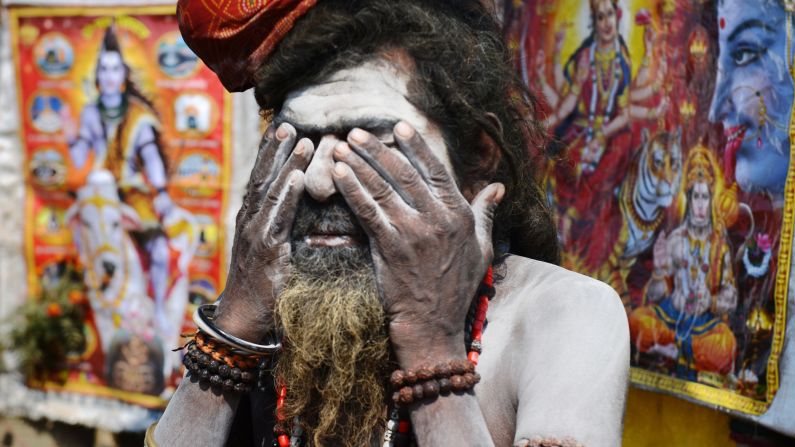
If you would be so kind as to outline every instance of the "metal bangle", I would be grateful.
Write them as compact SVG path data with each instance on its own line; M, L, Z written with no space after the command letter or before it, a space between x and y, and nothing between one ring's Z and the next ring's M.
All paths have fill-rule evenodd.
M158 447L158 446L154 439L154 432L157 425L157 421L150 425L146 431L144 441L144 447Z
M201 331L223 343L241 351L251 354L260 355L269 355L281 350L282 345L279 343L264 345L253 343L234 336L223 331L216 326L213 321L213 317L207 315L207 311L211 310L213 316L218 305L214 304L205 304L198 307L194 313L193 318L194 322Z

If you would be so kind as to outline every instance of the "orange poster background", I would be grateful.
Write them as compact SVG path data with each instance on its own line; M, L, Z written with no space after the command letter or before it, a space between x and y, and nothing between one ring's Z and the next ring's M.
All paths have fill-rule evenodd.
M25 235L29 297L36 297L48 275L57 274L58 264L77 255L65 214L74 201L74 190L80 185L81 175L72 164L65 129L72 123L78 125L82 108L98 99L94 73L105 30L112 25L116 28L125 61L130 67L134 81L152 103L160 121L160 140L168 168L168 192L175 204L191 213L198 223L199 244L189 268L189 297L183 327L191 328L190 315L197 305L215 299L225 281L224 215L226 210L230 165L231 99L212 72L198 60L191 70L163 68L158 50L181 39L172 7L147 7L143 8L12 8L12 32L17 71L18 101L21 120L20 136L24 146L26 183ZM87 350L70 361L69 369L62 374L69 379L64 384L38 383L40 387L116 398L153 408L163 406L163 399L176 387L179 374L167 379L166 391L160 396L129 393L107 387L101 377L102 361L98 354L96 330L90 315L86 322ZM209 121L199 126L199 130L185 130L179 108L197 104L209 106Z

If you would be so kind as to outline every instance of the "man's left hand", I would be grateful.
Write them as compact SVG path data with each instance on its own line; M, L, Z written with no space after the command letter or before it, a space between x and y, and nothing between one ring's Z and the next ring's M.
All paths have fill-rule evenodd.
M377 280L389 321L390 338L402 367L416 366L418 362L441 361L464 354L464 323L472 298L493 256L491 233L494 212L505 191L503 184L490 184L478 193L470 205L461 194L450 172L435 156L419 134L406 123L402 122L395 127L394 135L400 151L387 147L374 136L357 128L348 135L348 144L340 143L335 149L334 183L368 234Z

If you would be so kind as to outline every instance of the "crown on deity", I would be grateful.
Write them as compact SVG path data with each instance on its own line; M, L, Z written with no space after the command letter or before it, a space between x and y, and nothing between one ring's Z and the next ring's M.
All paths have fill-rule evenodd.
M686 167L686 190L690 190L695 183L701 182L706 183L710 191L714 193L715 187L715 183L716 175L715 168L716 164L714 156L709 149L699 144L689 150Z

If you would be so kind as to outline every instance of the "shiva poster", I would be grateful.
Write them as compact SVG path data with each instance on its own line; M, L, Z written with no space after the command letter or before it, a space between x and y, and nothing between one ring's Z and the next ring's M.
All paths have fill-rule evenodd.
M153 409L161 408L180 380L181 352L173 352L192 323L190 317L195 306L215 299L225 280L225 242L222 229L229 183L231 100L210 70L188 49L180 35L173 7L100 9L12 8L11 16L26 174L26 250L30 302L14 332L30 387L49 391L105 397Z
M625 305L631 333L632 382L641 386L675 393L707 404L749 414L765 412L778 387L778 361L783 343L794 204L790 144L793 93L791 32L795 2L779 0L538 0L507 2L506 34L520 74L544 108L551 160L545 170L544 187L556 216L565 267L597 278L613 286Z

